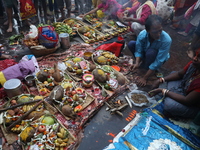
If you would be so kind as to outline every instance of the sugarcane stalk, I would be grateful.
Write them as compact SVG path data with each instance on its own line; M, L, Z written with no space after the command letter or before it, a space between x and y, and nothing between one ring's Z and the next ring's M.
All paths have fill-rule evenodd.
M4 109L0 109L0 113L5 111L19 107L25 105L33 103L38 102L43 99L39 99L37 100L26 102L12 106Z
M36 106L34 106L28 111L17 120L11 124L11 125L6 128L7 131L10 131L11 129L12 128L19 123L25 118L33 111L42 103L45 101L42 100L40 101L36 104L34 105Z

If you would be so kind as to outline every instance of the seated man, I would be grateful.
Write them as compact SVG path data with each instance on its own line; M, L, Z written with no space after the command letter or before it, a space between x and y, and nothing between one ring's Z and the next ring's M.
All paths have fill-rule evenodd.
M138 80L138 85L141 86L145 86L150 75L152 75L156 70L160 68L162 64L168 60L170 56L169 53L172 41L170 37L162 28L162 20L159 16L155 15L150 15L146 21L145 26L146 30L141 31L137 38L137 41L131 41L128 43L128 47L135 56L136 58L135 64L131 65L131 69L135 69L139 68L140 64L143 68L148 69L148 70L145 75Z
M137 36L144 28L145 30L145 25L144 27L145 22L149 15L157 14L157 12L154 3L150 0L139 0L137 1L141 4L133 7L129 10L124 11L124 18L123 16L122 21L126 24L130 24L132 32L133 31Z

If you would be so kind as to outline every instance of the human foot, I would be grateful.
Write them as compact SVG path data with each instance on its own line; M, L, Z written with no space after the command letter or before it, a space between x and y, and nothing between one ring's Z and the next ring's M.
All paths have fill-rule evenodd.
M13 27L11 26L9 26L9 28L7 30L8 33L11 33L13 31Z
M11 59L13 57L10 55L2 54L0 58L5 59Z
M183 36L188 36L188 34L184 31L180 32L176 32L179 34Z

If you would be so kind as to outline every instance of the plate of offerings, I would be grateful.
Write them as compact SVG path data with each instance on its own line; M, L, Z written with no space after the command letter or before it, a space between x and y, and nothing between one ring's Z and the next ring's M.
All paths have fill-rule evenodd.
M118 60L120 59L111 52L103 50L99 50L94 52L93 51L92 58L93 62L98 65L114 65L118 64Z
M76 140L72 134L58 121L54 115L58 111L50 105L50 104L43 100L43 97L36 95L37 96L27 94L23 94L16 97L14 97L9 101L7 105L9 106L6 111L2 113L4 121L3 126L3 132L6 132L5 136L9 144L13 143L18 137L18 143L22 145L23 149L27 150L36 148L50 149L52 150L58 148L68 148L73 147Z
M108 92L109 95L110 93L110 91L114 91L121 87L122 86L128 83L129 82L127 78L121 73L112 68L111 66L107 65L102 65L104 66L99 66L95 69L92 72L92 73L94 76L95 81L102 87L102 89Z
M94 99L90 94L86 92L84 88L76 82L72 80L70 81L64 81L58 86L54 88L49 97L51 102L52 100L53 102L56 107L60 112L62 114L68 119L69 118L74 119L78 116L75 114L81 111L87 107L90 103L94 101ZM60 93L56 91L60 91L62 93Z
M92 43L96 42L103 41L105 37L103 33L100 32L92 27L88 25L83 25L83 26L77 29L77 31L79 35L85 43Z
M82 57L71 56L69 57L68 57L64 60L63 61L65 64L67 69L66 70L66 71L71 77L72 78L77 81L81 81L84 74L89 73L91 73L92 65L88 60L86 60ZM95 67L94 63L93 66L94 67Z

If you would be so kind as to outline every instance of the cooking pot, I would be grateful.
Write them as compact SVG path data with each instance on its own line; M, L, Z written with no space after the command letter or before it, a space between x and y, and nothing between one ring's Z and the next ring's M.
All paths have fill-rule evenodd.
M3 86L5 91L6 91L8 97L11 98L15 96L19 95L23 93L22 86L22 84L20 80L18 79L9 79L11 80L7 80L4 84Z

